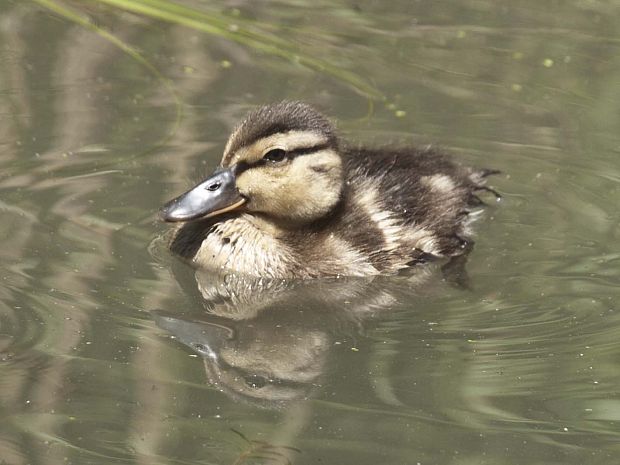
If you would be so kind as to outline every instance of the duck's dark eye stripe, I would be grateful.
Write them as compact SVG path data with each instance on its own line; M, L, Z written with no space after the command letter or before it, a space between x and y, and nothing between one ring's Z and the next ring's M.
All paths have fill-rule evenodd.
M327 143L321 143L313 146L305 147L300 147L286 152L286 158L292 159L296 157L310 154L324 150L331 147L331 144ZM271 162L268 160L263 158L251 164L243 161L238 163L235 170L235 175L237 176L251 168L263 166Z
M242 161L242 162L237 163L235 167L235 176L238 176L252 167L256 165L250 164L246 162ZM264 159L259 161L264 162Z
M330 144L326 143L323 143L308 147L302 147L291 150L286 153L291 158L297 156L309 154L323 150L324 150L330 147Z

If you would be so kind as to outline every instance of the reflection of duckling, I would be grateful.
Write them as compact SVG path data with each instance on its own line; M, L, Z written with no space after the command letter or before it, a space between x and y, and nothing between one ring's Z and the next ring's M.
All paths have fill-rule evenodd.
M398 305L398 295L405 295L409 303L420 287L427 291L428 271L436 267L421 268L421 276L373 277L306 280L256 280L235 274L221 275L183 266L175 266L175 276L188 295L196 297L203 305L189 307L197 310L186 312L153 311L152 315L159 327L174 335L176 340L184 344L202 357L208 382L233 398L266 407L278 407L307 397L324 382L333 351L346 350L347 341L357 340L366 323ZM344 341L343 345L334 343Z
M399 308L416 306L418 298L427 303L427 296L440 292L446 281L432 279L435 273L446 273L435 264L413 268L403 276L342 277L307 280L280 280L258 279L235 273L220 274L203 269L196 270L175 262L172 267L176 279L191 303L183 307L183 311L152 311L156 324L202 357L208 382L233 398L268 407L280 407L307 397L329 379L329 370L336 370L343 353L350 353L349 347L364 345L363 332L386 313ZM466 258L459 256L450 259L448 263Z
M161 213L163 220L184 223L177 231L171 247L177 253L191 260L199 267L273 278L305 278L342 275L363 276L396 272L412 264L434 257L461 255L468 247L470 213L481 203L474 192L485 189L483 179L493 171L475 170L456 165L443 155L431 149L376 150L342 146L326 118L309 106L299 102L283 102L259 108L250 113L232 134L226 146L220 168L209 178L163 207Z
M290 321L291 325L283 328L270 318L255 319L250 323L229 321L208 315L200 319L190 320L160 312L153 312L154 319L160 327L175 335L178 340L202 356L208 381L232 397L267 407L278 407L287 402L300 399L308 395L323 372L325 362L330 346L327 333L319 329L307 329L298 322Z

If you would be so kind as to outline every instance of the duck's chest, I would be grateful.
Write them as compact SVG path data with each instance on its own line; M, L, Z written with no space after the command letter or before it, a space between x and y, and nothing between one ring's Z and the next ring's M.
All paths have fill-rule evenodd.
M191 259L196 266L205 269L210 269L220 272L232 272L260 277L277 279L286 278L306 278L323 276L354 275L369 275L376 274L377 270L364 255L355 250L344 240L332 233L310 234L296 234L278 233L271 228L261 224L257 225L255 220L247 214L214 224L203 239L199 248Z
M197 267L227 272L227 271L267 278L280 278L297 274L299 260L295 253L281 241L258 226L246 215L242 215L215 224L204 238L192 261Z

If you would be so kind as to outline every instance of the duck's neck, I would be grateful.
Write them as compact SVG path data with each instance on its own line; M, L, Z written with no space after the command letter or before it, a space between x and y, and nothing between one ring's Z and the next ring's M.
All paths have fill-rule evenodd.
M319 231L330 226L340 218L345 210L347 195L344 189L337 198L328 208L327 206L321 216L315 217L294 218L269 216L259 213L253 213L247 217L256 227L269 234L277 238L285 237L306 236L310 233Z

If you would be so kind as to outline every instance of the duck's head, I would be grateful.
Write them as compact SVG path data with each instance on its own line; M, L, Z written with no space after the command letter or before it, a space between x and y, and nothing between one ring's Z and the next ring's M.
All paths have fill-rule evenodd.
M332 210L340 199L344 183L342 164L333 127L325 117L311 107L301 102L282 102L253 110L232 133L226 145L220 167L209 177L190 190L167 203L161 210L161 217L168 222L181 222L210 217L230 212L251 212L281 222L291 224L304 224L322 218Z

